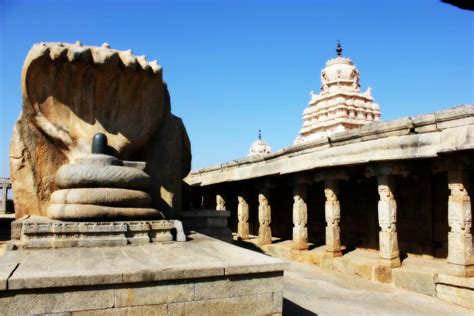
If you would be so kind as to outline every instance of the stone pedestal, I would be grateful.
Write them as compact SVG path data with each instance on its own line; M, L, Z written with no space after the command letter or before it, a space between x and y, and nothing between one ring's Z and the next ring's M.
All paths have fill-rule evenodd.
M259 202L258 213L259 225L258 240L258 244L261 245L272 244L272 234L270 225L271 221L271 207L269 201L269 197L270 191L268 186L265 186L262 190L258 197Z
M382 175L378 177L378 190L380 198L378 205L378 215L379 225L381 229L379 233L380 255L380 264L389 267L399 267L401 264L399 253L396 224L397 218L397 206L394 194L395 183L392 176Z
M171 242L173 239L172 228L176 229L176 240L181 241L187 241L180 221L159 220L141 221L83 222L68 222L56 220L52 220L44 217L34 216L27 216L12 223L12 241L16 247L25 249L46 248L92 247L107 246L124 246L128 244L136 245L160 242Z
M326 255L333 257L342 256L340 236L340 228L339 226L341 213L340 208L340 204L338 200L339 188L339 184L338 180L331 179L329 180L325 180L325 187L324 192L326 197L325 208L325 217L327 225L326 230Z
M472 218L471 203L468 189L468 173L462 170L454 170L448 172L448 185L451 193L448 202L448 223L451 230L448 234L448 256L447 260L451 265L453 274L466 277L470 276L474 276L474 260L473 253L472 236L470 232L472 223Z
M163 243L115 247L42 249L9 251L0 258L0 298L1 314L10 315L48 314L63 315L238 315L247 314L270 315L281 315L283 299L283 271L287 266L283 261L241 248L198 234L193 234L187 243Z
M293 196L294 200L293 209L293 239L294 247L299 250L303 250L308 249L308 231L306 226L307 224L307 217L306 192L306 183L299 181L295 181L293 188Z
M249 239L249 225L248 221L249 217L249 206L245 198L245 196L241 195L239 196L238 197L238 210L237 214L238 218L238 225L237 234L239 239L244 240Z

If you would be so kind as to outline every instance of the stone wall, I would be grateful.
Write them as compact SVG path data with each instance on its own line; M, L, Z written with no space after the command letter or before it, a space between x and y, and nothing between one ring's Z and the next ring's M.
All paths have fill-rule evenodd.
M138 283L134 283L118 286L96 285L92 286L29 290L0 291L0 299L1 313L7 315L16 315L62 313L61 315L171 315L272 315L282 314L282 272L277 273L266 273L238 276L218 277L173 281Z

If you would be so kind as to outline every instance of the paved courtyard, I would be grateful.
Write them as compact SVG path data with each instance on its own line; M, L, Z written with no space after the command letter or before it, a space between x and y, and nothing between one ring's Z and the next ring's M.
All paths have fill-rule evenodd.
M474 311L418 293L411 292L385 284L379 284L362 279L356 276L351 276L338 272L326 270L314 265L296 262L290 262L290 269L285 272L284 297L284 315L399 315L474 315Z

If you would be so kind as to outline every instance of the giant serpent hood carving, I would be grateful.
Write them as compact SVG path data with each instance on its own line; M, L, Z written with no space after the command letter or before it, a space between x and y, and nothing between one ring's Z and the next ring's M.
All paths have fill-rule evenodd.
M23 110L25 115L55 143L71 162L89 149L92 136L97 133L104 133L109 141L109 145L125 158L148 142L158 127L165 111L163 99L164 95L162 77L162 69L156 61L148 62L144 56L135 56L129 51L112 50L106 43L101 47L91 47L80 44L42 43L33 46L26 59L22 74L22 85L24 101Z
M107 43L97 47L85 46L78 42L74 44L58 43L42 43L33 45L26 58L22 72L23 109L15 127L11 143L10 164L16 216L30 214L45 215L52 192L57 189L54 180L57 170L64 164L72 164L85 155L90 153L92 139L95 134L102 133L107 136L109 153L120 159L146 161L145 172L150 175L151 185L149 191L153 206L172 218L181 207L182 179L189 173L191 159L189 139L181 119L171 114L169 93L162 77L162 68L156 61L150 62L143 56L134 56L130 50L124 51L113 50Z

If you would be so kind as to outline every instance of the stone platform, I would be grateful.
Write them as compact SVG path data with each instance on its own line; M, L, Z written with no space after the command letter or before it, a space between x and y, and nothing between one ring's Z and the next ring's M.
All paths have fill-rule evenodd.
M0 304L2 314L13 315L60 313L67 315L269 315L282 314L282 277L287 263L198 234L192 234L187 243L162 243L116 247L41 249L8 251L0 259Z
M174 229L176 241L186 241L181 222L174 220L151 220L121 221L97 222L69 222L49 219L44 217L27 215L11 223L11 233L12 243L15 247L28 249L37 248L56 248L79 247L116 246L123 246L129 244L144 244L158 242L168 242L173 240L172 230Z
M380 264L378 251L364 249L356 249L347 253L343 256L337 257L332 257L328 256L325 250L325 246L314 247L310 244L310 250L299 250L294 248L294 244L290 239L258 247L268 255L296 261L315 264L327 269L354 275L358 276L365 279L385 283L392 283L392 273L391 269L385 267ZM256 238L245 241L256 245Z
M474 310L474 277L461 277L452 275L452 270L446 260L412 255L404 259L401 267L390 269L380 264L377 251L366 249L355 249L339 257L328 257L325 253L325 246L315 247L311 244L308 250L296 250L292 240L282 240L273 236L273 244L258 246L256 235L245 241L238 241L236 234L233 239L243 246L258 249L269 255L294 261L314 264L322 268L360 277L364 279L382 283L389 283L406 290L420 293L431 296Z

